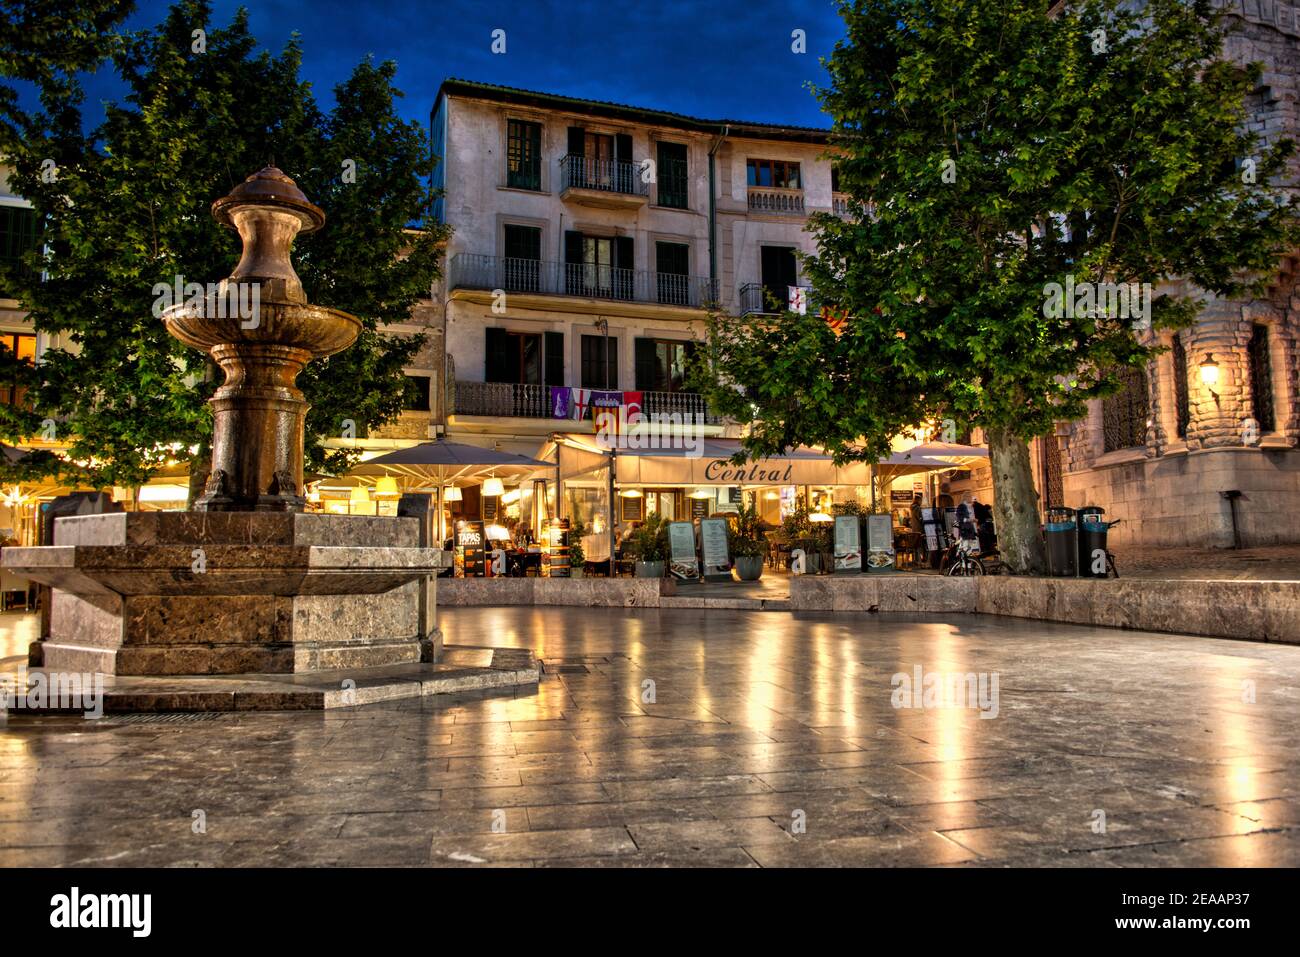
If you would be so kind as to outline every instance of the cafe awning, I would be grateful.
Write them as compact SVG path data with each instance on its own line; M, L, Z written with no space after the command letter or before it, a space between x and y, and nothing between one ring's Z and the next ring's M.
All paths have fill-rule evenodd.
M797 447L784 454L735 465L728 460L741 449L737 439L707 438L690 448L615 449L615 481L620 486L867 485L871 482L871 467L863 462L836 467L831 456L823 451L807 447ZM607 467L610 453L598 445L590 434L556 436L560 465L560 478L565 481Z
M552 467L549 463L513 453L462 443L440 440L419 444L389 452L362 462L348 471L347 476L373 477L387 475L405 478L412 487L434 487L461 483L489 476L504 477L525 475L541 468Z

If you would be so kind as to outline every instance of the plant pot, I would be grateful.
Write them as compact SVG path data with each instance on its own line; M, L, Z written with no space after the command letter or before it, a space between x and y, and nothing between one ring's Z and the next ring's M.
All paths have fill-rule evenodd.
M821 559L821 553L813 551L809 551L805 553L805 574L811 575L820 573L822 564Z
M575 579L580 579L583 577L584 567L582 566L570 566L570 578Z
M736 556L734 564L736 574L741 581L757 581L761 576L764 565L764 560L762 556Z
M638 561L635 564L635 576L639 578L662 578L664 575L666 562L662 561L652 561L648 562Z

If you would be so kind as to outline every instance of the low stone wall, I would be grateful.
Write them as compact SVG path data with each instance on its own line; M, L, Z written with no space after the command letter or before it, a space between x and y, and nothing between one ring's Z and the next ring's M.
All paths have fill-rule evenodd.
M804 576L791 579L791 609L797 611L959 613L981 613L1087 625L1300 644L1300 582L1019 578L1007 576L972 578L896 575L853 577Z
M437 578L436 600L439 606L532 605L568 605L584 607L659 607L660 601L661 579L618 578L566 579L505 577L501 578Z
M1300 582L1276 581L1118 579L1097 580L1010 577L952 578L934 575L797 576L790 580L790 600L734 595L720 588L717 594L678 596L662 580L597 578L577 580L532 578L438 579L437 601L440 606L532 605L564 605L586 607L642 607L809 611L848 613L989 614L1095 626L1300 644Z

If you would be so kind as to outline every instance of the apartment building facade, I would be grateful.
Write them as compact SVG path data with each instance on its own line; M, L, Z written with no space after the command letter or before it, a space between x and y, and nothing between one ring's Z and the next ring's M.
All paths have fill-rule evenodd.
M641 393L642 411L705 416L710 435L727 431L682 379L687 353L702 337L709 308L736 315L768 309L768 294L782 301L802 279L796 254L814 248L805 224L808 213L836 207L825 130L720 121L450 79L439 90L431 121L432 141L439 158L437 215L452 228L439 303L444 312L445 385L441 421L449 437L535 453L539 440L558 428L591 430L590 421L557 422L549 401L551 386Z

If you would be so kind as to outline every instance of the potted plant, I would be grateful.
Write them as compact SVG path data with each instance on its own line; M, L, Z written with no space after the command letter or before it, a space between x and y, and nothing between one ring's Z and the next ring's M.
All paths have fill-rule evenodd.
M667 525L659 514L649 516L631 535L625 547L627 551L636 558L635 569L636 578L662 578L665 572L667 549Z
M734 565L738 578L743 581L756 581L761 577L765 557L767 550L767 544L756 509L752 506L740 509L733 527L732 523L728 524L729 549L734 559Z
M793 550L803 550L805 557L805 574L815 574L821 569L821 548L819 523L811 522L806 505L798 504L791 513L782 521L782 528Z
M570 531L569 562L570 566L570 578L582 579L585 563L585 552L582 542L583 538L588 534L588 528L581 520L576 518L571 522Z

